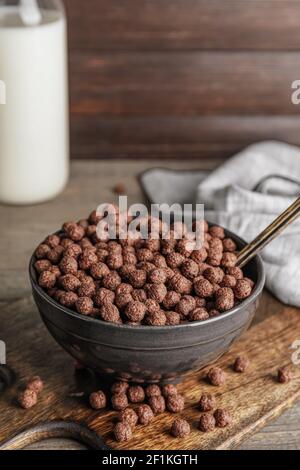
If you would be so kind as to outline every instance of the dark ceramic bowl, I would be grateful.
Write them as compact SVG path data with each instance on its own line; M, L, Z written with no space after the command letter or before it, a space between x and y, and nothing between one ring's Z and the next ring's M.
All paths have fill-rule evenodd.
M249 326L256 311L263 288L265 279L264 267L260 256L256 256L247 266L245 270L246 275L255 281L256 285L250 297L231 310L217 317L200 322L195 322L174 326L155 327L145 326L135 327L108 323L81 315L61 305L47 295L38 285L35 271L33 266L35 261L34 255L30 262L30 278L33 292L33 296L45 325L57 342L75 358L87 367L102 375L137 382L156 382L179 381L186 372L200 369L214 361L227 351L233 342L237 340ZM245 245L244 241L227 230L227 235L233 238L240 249Z

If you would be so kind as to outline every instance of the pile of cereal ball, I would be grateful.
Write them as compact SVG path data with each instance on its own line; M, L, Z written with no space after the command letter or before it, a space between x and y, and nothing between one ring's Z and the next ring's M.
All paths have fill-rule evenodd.
M159 326L168 325L177 325L185 322L202 321L220 314L231 309L241 301L250 296L255 282L245 277L241 269L235 266L237 258L236 245L232 239L226 237L223 229L218 226L209 226L205 221L201 221L204 229L204 242L201 249L193 249L189 237L176 239L175 233L179 225L171 227L169 239L158 239L150 235L146 240L136 236L125 239L107 240L99 240L96 231L101 218L95 210L88 218L77 222L68 222L64 224L60 233L48 236L35 252L36 260L34 266L38 276L38 284L53 298L62 305L76 311L81 314L118 324ZM185 231L185 226L181 224L181 230Z

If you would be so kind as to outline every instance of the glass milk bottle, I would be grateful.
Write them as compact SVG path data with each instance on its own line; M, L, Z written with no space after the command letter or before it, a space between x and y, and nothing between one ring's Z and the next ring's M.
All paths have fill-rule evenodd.
M0 0L0 203L15 204L32 204L42 202L56 196L64 187L68 179L69 165L69 137L66 26L66 20L62 3L58 0Z

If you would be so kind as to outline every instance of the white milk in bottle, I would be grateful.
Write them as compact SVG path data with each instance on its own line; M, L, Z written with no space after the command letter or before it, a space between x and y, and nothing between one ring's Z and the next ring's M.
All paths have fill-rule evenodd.
M5 86L6 104L0 104L0 202L11 204L31 204L41 202L56 196L64 187L68 179L69 165L69 139L68 106L66 27L66 21L61 2L54 0L22 0L13 2L0 0L0 83Z

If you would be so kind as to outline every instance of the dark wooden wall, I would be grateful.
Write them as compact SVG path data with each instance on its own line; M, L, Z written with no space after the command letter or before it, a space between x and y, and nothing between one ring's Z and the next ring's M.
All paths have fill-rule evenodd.
M246 145L258 140L274 138L300 144L300 108L291 104L291 81L300 78L300 0L65 0L69 23L71 102L71 131L72 155L76 158L181 158L226 157Z

